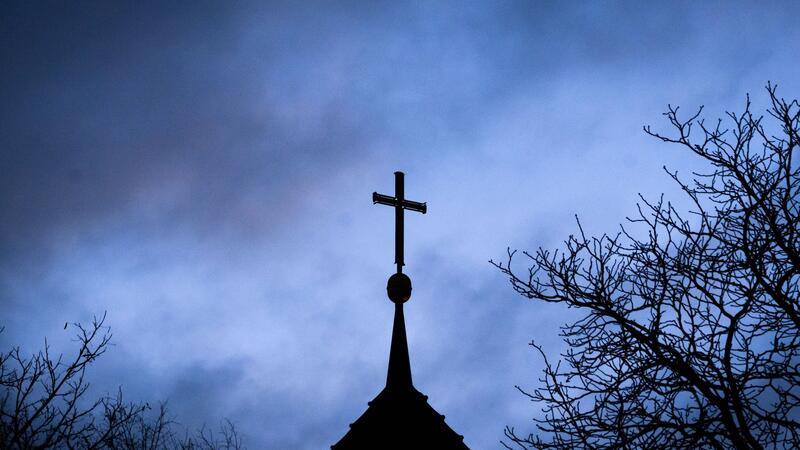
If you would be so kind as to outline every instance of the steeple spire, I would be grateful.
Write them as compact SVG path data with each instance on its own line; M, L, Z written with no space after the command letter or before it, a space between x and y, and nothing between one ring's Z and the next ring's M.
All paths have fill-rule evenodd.
M408 348L404 320L403 307L403 303L396 303L395 307L393 329L390 354L387 375L386 388L393 391L408 390L413 389Z

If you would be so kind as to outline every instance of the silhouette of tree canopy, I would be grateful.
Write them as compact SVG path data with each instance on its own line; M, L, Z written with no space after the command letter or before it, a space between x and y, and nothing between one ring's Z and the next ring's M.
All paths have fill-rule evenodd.
M702 108L685 120L672 105L665 114L672 131L664 135L645 126L644 132L667 143L675 144L702 159L710 168L686 181L664 168L690 200L689 212L682 212L663 199L638 203L638 212L618 234L587 238L578 222L579 234L569 237L560 250L527 252L528 270L511 268L515 252L510 250L507 262L491 262L509 277L514 290L528 298L578 309L581 318L560 328L568 349L555 364L535 342L530 343L544 358L545 368L539 389L523 393L542 407L543 417L536 420L539 435L518 435L512 427L506 428L506 448L570 448L725 449L800 448L800 308L799 295L800 249L800 169L798 147L800 140L800 104L779 97L773 84L766 87L770 102L766 116L753 115L749 95L743 112L709 123L701 118Z
M107 351L111 341L110 329L104 325L105 315L86 327L77 323L71 325L76 329L77 354L71 358L51 356L47 340L43 350L29 357L24 355L18 347L0 355L0 449L44 449L48 448L152 450L173 449L199 450L212 449L242 449L241 439L232 423L224 420L217 432L205 427L192 434L177 427L177 423L169 417L164 402L155 409L148 404L125 402L121 392L89 400L86 395L90 385L87 378L89 366Z

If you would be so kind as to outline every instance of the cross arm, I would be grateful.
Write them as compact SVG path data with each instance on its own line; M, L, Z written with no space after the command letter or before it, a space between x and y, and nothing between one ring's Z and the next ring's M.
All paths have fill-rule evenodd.
M396 206L396 201L394 197L389 196L377 193L378 192L373 192L372 200L373 198L373 204L382 204L392 206Z
M407 200L404 200L402 205L404 209L408 209L426 214L427 210L427 206L426 203L419 202Z
M407 200L403 199L401 203L401 208L419 212L426 215L427 209L426 203ZM373 192L372 200L374 204L382 204L392 206L394 207L398 205L397 198Z

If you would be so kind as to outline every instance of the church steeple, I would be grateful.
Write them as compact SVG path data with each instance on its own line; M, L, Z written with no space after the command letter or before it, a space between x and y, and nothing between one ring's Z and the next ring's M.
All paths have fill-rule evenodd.
M395 196L391 197L373 192L373 202L395 207L395 262L398 271L390 277L387 284L387 295L395 305L393 328L386 387L395 390L409 390L413 389L403 310L403 304L410 299L412 288L410 277L402 273L404 262L404 210L407 209L425 214L427 210L427 204L404 199L404 176L403 172L397 171L395 175Z
M444 416L435 411L427 402L428 398L413 387L403 309L404 303L410 299L412 289L410 277L402 273L403 262L403 213L405 209L426 213L427 205L404 199L403 172L395 172L396 192L395 198L373 192L373 202L394 206L396 223L395 260L397 272L390 277L387 284L387 294L395 307L390 354L385 388L370 402L366 411L350 425L350 429L341 440L332 446L333 450L370 449L405 449L470 450L463 442L463 437L452 430L444 421Z

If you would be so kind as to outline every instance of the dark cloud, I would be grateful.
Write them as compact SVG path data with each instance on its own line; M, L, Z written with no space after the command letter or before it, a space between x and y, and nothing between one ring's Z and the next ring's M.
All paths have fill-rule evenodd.
M292 86L266 86L251 73L262 66L275 66L275 72L290 64L285 54L290 49L248 49L248 55L240 55L241 32L233 28L244 14L190 5L165 11L156 7L111 6L73 7L42 11L13 11L4 17L11 44L4 56L4 103L0 136L6 175L2 180L0 205L5 213L1 231L4 257L19 256L47 238L48 230L60 227L78 227L109 214L152 201L163 193L176 195L161 213L174 225L190 221L194 227L206 223L220 225L221 218L235 214L243 192L259 191L266 208L288 212L296 198L293 185L307 184L324 169L335 169L337 161L359 150L362 135L348 106L336 100L319 105L320 122L298 129L302 124L281 124L270 98L264 98L263 88L279 92Z

